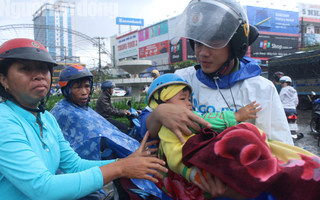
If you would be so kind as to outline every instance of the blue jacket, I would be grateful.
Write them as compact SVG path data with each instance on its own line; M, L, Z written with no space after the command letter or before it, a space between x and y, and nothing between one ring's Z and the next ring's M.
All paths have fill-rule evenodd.
M39 125L36 122L36 117L31 113L21 108L11 101L8 100L0 104L0 199L78 199L95 191L102 188L103 184L103 178L99 167L114 161L92 161L82 160L70 147L69 143L65 140L55 119L51 114L47 112L38 114L38 120L42 123L43 139L41 138ZM55 175L58 168L65 172L71 174L63 175Z

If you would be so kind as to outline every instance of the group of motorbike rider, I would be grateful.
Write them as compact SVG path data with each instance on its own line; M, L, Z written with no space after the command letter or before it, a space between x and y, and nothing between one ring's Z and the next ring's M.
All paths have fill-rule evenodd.
M97 103L96 112L89 107L90 98L93 91L93 79L89 70L80 65L69 66L62 71L59 78L59 83L64 98L49 112L45 111L51 85L53 68L56 64L44 46L36 41L28 39L12 39L0 46L0 96L5 99L0 105L0 174L0 199L77 199L102 198L98 191L105 184L111 181L119 182L117 189L120 196L126 190L126 195L118 199L136 199L135 195L159 199L170 199L154 185L164 176L160 173L167 173L164 161L155 157L158 148L147 148L157 143L157 139L146 143L148 136L155 139L161 125L169 128L183 143L182 133L191 134L189 127L198 132L201 125L208 127L212 126L188 109L168 104L161 104L151 112L148 108L139 116L145 138L140 143L126 134L127 128L112 121L108 115L111 109L105 110L105 105L109 103L114 85L109 81L103 83L101 87L103 91ZM251 122L264 131L269 139L293 145L284 114L279 108L280 98L271 82L259 76L261 71L256 61L245 55L249 46L255 41L259 34L257 29L249 23L243 8L233 0L216 0L204 1L192 0L186 8L177 24L172 43L176 44L181 37L189 38L199 61L199 65L175 71L195 89L192 98L193 109L202 112L222 112L226 110L236 111L255 100L263 107L258 113L259 117ZM218 199L236 198L240 194L217 177L202 178L198 186L205 192ZM294 94L292 88L286 88L292 82L290 78L284 76L279 79L282 86L281 92L285 99ZM268 192L264 192L254 199L274 199ZM101 161L101 151L111 151L108 160ZM124 110L117 110L119 115L131 114ZM121 182L122 178L130 179L130 182ZM66 174L56 175L58 169ZM294 109L291 105L286 108Z

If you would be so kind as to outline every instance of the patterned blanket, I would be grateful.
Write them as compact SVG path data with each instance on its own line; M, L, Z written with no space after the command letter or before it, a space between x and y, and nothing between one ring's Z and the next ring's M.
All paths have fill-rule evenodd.
M199 133L189 139L184 145L182 162L188 167L195 166L216 176L245 197L259 199L269 199L274 197L268 195L269 192L279 200L320 200L320 158L317 156L303 149L277 141L268 140L266 134L255 126L249 123L243 123L235 126L230 127L219 133L207 128L203 129L201 133ZM164 177L157 185L159 188L174 200L190 200L195 199L200 200L211 199L212 197L202 191L195 185L187 181L184 177L170 170L167 174L162 173ZM166 160L165 156L159 152L160 159Z

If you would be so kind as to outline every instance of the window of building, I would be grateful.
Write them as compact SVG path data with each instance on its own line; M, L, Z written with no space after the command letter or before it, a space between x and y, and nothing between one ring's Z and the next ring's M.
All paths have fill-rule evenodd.
M313 33L317 34L320 34L320 26L314 26L314 30L315 32Z

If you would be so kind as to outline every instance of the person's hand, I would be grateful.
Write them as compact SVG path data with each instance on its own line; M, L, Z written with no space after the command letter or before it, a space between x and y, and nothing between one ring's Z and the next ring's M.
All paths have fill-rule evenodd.
M127 157L111 163L100 167L101 172L103 176L103 183L104 185L118 178L141 179L152 181L154 183L158 182L157 178L162 179L163 177L160 172L167 173L168 169L164 167L165 161L157 158L151 157L133 157L129 158Z
M106 165L100 167L103 177L104 184L116 179L123 177L133 179L145 179L156 183L158 182L157 178L162 179L163 177L159 171L165 173L169 172L167 168L162 166L165 165L165 161L154 157L157 155L151 155L151 153L157 151L159 148L152 148L148 149L147 147L154 144L158 143L157 139L156 141L146 142L147 138L148 140L149 133L147 132L141 143L140 147L133 153L127 157Z
M223 182L223 181L215 176L214 176L207 172L205 172L206 174L206 179L203 175L202 173L198 168L198 172L200 180L201 180L201 184L195 180L192 182L196 185L201 189L206 192L212 195L213 198L222 197L226 197L234 199L243 199L247 198L243 196Z
M124 114L128 116L132 115L130 114L132 113L127 110L124 110Z
M155 177L162 179L163 177L160 172L167 173L168 169L162 166L165 165L165 161L162 160L154 157L138 157L140 158L134 157L136 158L126 158L119 160L115 162L120 168L122 172L120 177L124 177L132 179L144 179L157 183L158 181Z
M240 108L235 114L236 120L237 122L241 122L245 121L249 119L255 119L259 117L255 115L253 115L262 109L263 108L259 107L260 105L261 104L256 104L256 101L253 101L253 102L249 104L244 107Z
M211 128L211 124L206 121L197 115L195 114L186 107L184 106L173 104L160 104L154 109L152 113L154 116L156 121L160 122L160 123L173 132L177 136L181 143L185 143L185 142L182 136L182 132L187 135L191 135L192 133L190 129L187 127L189 127L198 132L201 131L201 127L198 125L200 124L206 127ZM148 128L150 132L149 125L148 127ZM148 122L149 118L147 121Z
M149 136L149 132L147 131L142 141L141 142L140 147L134 152L130 155L126 157L128 158L139 157L157 157L157 154L154 153L158 151L158 148L147 148L155 144L159 143L159 140L155 140L148 142L146 142Z

